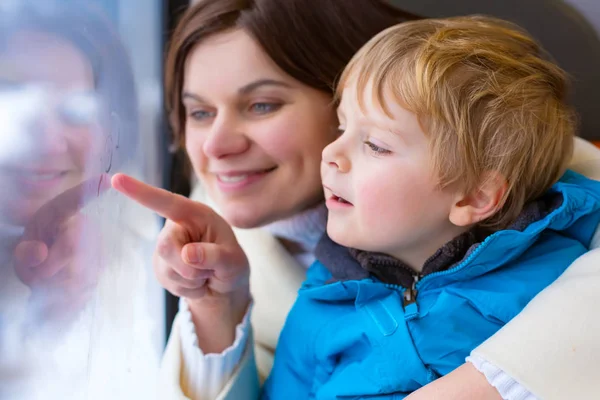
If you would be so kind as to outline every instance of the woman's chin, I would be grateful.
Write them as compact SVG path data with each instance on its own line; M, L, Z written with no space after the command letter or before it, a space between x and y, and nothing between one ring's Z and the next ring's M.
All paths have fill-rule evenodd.
M250 229L262 226L270 222L268 216L264 216L254 210L250 209L246 210L239 206L236 207L232 205L224 207L221 211L222 217L232 226L239 229Z

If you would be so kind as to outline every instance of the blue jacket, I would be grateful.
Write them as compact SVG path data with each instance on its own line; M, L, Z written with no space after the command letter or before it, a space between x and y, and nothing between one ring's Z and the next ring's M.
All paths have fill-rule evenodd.
M569 171L550 191L562 194L562 203L546 216L520 230L503 230L489 236L459 263L447 270L425 276L416 285L416 302L403 305L405 287L383 283L370 275L366 278L332 282L333 275L325 265L317 260L309 270L306 280L282 330L275 355L274 367L264 387L263 399L356 399L371 398L400 399L463 364L470 351L492 335L521 311L534 296L554 281L578 257L587 251L594 232L600 221L600 183Z

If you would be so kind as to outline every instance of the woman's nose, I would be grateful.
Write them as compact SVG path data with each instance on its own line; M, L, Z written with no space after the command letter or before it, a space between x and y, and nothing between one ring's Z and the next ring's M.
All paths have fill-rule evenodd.
M218 159L243 153L250 147L250 141L247 135L245 134L241 125L231 118L217 118L214 122L206 139L203 145L203 151L207 157Z

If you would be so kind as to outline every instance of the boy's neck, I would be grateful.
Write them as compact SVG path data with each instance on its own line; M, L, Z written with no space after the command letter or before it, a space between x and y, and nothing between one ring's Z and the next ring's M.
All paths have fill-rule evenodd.
M422 245L418 246L412 245L397 249L392 249L383 253L396 260L410 270L420 274L426 269L428 264L434 259L438 257L438 253L450 250L454 242L464 242L466 236L464 235L472 231L478 231L476 226L465 227L461 227L448 223L448 225L439 228L436 235L427 238ZM478 234L477 237L482 236Z
M462 233L453 239L441 246L416 268L397 258L386 254L370 252L354 249L350 249L350 253L359 263L364 269L384 282L397 282L406 287L411 285L415 277L423 276L450 268L453 265L461 261L466 255L470 253L475 246L480 243L488 236L490 232L478 228L474 228L470 230Z

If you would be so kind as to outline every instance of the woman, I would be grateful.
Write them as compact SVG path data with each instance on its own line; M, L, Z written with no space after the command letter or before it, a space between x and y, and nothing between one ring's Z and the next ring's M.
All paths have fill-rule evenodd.
M0 281L0 398L89 398L93 395L105 398L124 387L121 377L128 372L130 381L140 373L140 364L131 361L136 351L149 353L149 338L139 338L133 347L133 322L137 317L136 304L125 297L139 292L142 262L137 250L141 236L125 221L131 214L114 201L106 202L102 195L109 186L106 174L114 168L130 168L137 139L137 107L132 73L125 50L104 16L83 3L69 6L62 1L20 1L0 9L0 98L4 100L2 119L3 139L7 147L0 157L0 221L2 237ZM144 361L143 376L149 373L148 355ZM112 352L110 365L103 356ZM112 383L98 385L104 378Z
M263 378L268 372L279 331L312 257L312 251L325 225L319 169L322 148L337 135L332 95L334 81L354 52L378 30L413 17L376 1L257 0L253 1L205 0L193 5L183 17L174 33L167 60L166 91L170 120L209 199L223 219L203 205L148 186L121 175L112 180L117 189L169 219L161 235L153 261L159 281L171 292L184 298L163 362L163 394L165 398L230 399L256 398L258 390L257 368ZM548 298L538 302L475 353L473 360L441 380L412 394L412 398L496 399L501 397L520 399L531 391L540 397L551 398L558 388L569 385L570 378L537 385L539 375L554 376L555 372L540 360L546 350L543 344L534 347L521 332L524 326L535 326L546 318ZM522 341L532 348L520 354L526 362L496 357L500 351L519 346ZM570 350L568 343L574 333L559 332L557 360ZM248 326L251 288L253 337ZM487 361L497 364L515 376L516 380ZM546 293L559 293L560 282ZM594 158L600 155L581 144ZM224 221L237 228L234 235ZM248 262L251 267L250 284L248 278ZM245 252L238 251L238 241ZM586 304L580 305L583 315Z

